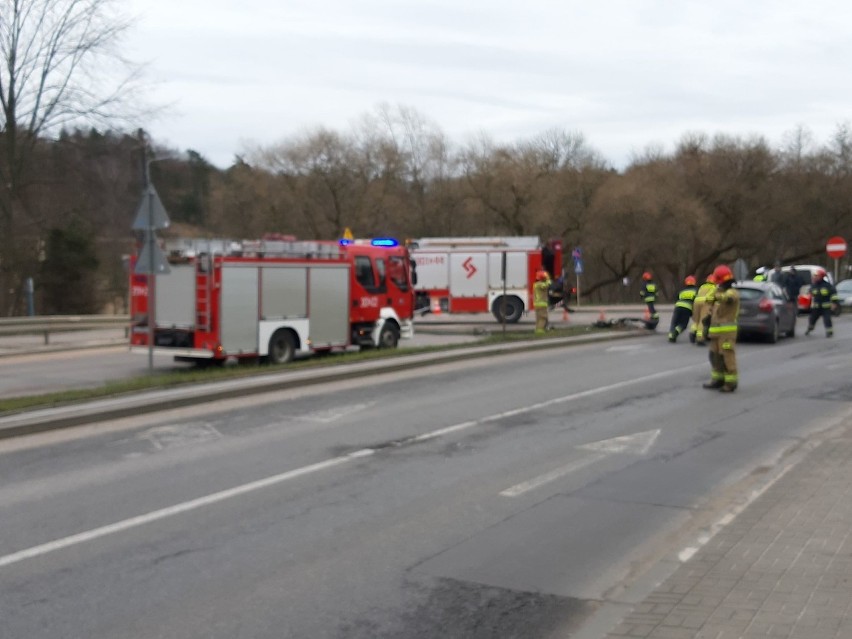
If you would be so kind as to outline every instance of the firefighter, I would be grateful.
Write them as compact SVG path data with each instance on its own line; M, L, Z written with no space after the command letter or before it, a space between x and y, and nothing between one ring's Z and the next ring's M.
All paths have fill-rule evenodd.
M826 278L826 271L821 268L815 270L812 276L812 284L810 288L811 304L808 326L805 335L811 334L818 319L822 316L827 338L833 337L832 312L839 304L839 298L835 288Z
M548 314L549 298L548 293L551 283L549 275L545 270L539 270L536 274L536 280L533 286L533 304L535 311L536 319L535 334L544 333L548 327Z
M659 313L656 311L655 306L657 291L657 286L653 280L652 273L645 271L642 276L643 286L639 293L645 303L646 303L648 312L648 318L645 325L650 329L655 329L659 321Z
M692 314L694 301L696 294L696 279L692 274L685 278L684 283L685 287L680 291L673 312L668 339L672 343L676 342L678 337L687 327Z
M716 290L705 298L706 303L711 306L710 314L704 319L705 324L709 324L708 333L710 349L709 356L711 367L711 380L703 385L704 388L717 389L723 392L734 392L738 385L738 374L736 360L735 345L737 334L737 322L739 310L739 293L733 288L734 277L730 268L725 265L720 265L715 268L713 275L716 282Z
M705 329L703 323L705 318L709 313L711 309L710 305L706 303L706 296L714 291L716 287L714 276L710 273L703 284L697 290L693 305L692 322L690 340L700 347L706 345Z

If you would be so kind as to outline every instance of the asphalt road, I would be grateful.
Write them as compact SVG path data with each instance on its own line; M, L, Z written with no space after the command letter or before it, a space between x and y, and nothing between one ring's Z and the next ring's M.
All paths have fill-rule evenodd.
M707 376L706 351L686 343L668 344L662 336L493 357L211 404L0 442L0 611L4 638L293 637L555 637L580 636L603 607L635 601L677 563L678 551L691 545L719 510L752 494L756 484L772 478L784 453L851 410L852 338L844 321L831 341L817 334L771 345L748 343L740 345L741 389L729 397L699 388Z
M37 335L0 338L0 398L40 394L55 391L97 387L109 381L149 375L148 356L130 353L121 329L69 333L60 333L52 336L50 350L44 350L43 338ZM464 316L426 316L418 321L414 339L401 341L399 346L402 350L422 347L474 343L491 333L499 333L503 328L488 314ZM550 313L555 326L587 326L598 319L601 309L590 309L569 315L567 319L558 310ZM153 370L158 373L190 368L191 364L175 363L170 355L154 355ZM507 330L532 333L535 320L525 316L518 324L509 326ZM606 308L605 317L612 319L641 313L635 309L612 311ZM666 315L663 319L666 327L669 320ZM95 348L78 348L87 346L99 346Z

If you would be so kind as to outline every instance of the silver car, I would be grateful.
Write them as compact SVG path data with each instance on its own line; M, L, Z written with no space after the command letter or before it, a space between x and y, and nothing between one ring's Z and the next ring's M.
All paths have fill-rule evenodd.
M847 279L839 282L836 287L839 300L838 310L844 313L849 313L852 309L852 279Z
M775 284L767 282L739 281L735 285L740 297L740 309L738 321L738 335L743 336L755 336L760 337L771 343L776 343L781 336L795 337L797 314L797 303L789 299L785 291Z

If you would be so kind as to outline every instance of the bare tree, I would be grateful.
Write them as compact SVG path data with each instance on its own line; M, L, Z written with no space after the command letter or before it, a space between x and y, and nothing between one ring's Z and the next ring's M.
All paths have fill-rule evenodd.
M32 205L30 193L37 181L34 166L40 145L47 136L58 134L62 128L84 123L103 124L140 114L143 110L130 107L135 87L139 86L139 68L129 63L121 54L119 45L132 20L121 15L117 0L0 0L0 157L0 230L5 240L0 247L0 296L5 296L10 289L19 291L24 269L31 270L45 229L43 214ZM7 312L14 312L14 294L10 300L0 297Z

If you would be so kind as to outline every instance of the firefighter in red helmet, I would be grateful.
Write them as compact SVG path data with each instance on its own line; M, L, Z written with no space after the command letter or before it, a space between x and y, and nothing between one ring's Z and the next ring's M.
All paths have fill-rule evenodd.
M713 275L716 285L716 290L708 295L704 301L712 307L705 324L709 321L708 334L710 348L709 355L711 367L711 380L702 386L709 389L717 389L723 392L734 392L738 385L738 374L735 347L737 335L737 322L740 303L738 291L733 287L734 277L730 268L725 265L720 265L715 268Z
M549 292L551 281L548 273L544 270L539 270L536 274L536 280L533 286L533 306L535 311L536 319L535 334L544 333L548 327L548 318Z
M669 342L674 343L682 332L687 328L692 314L694 300L696 295L696 278L692 275L688 275L684 281L684 287L679 293L673 312L668 338Z
M646 303L648 312L648 318L645 325L650 329L654 330L659 322L659 313L655 310L655 305L657 293L657 286L653 279L653 275L647 271L642 274L643 286L639 293L645 303Z
M827 338L833 336L832 312L840 301L835 288L828 280L825 269L820 268L815 270L812 276L812 284L810 288L811 306L807 328L805 335L811 334L817 321L822 317Z

